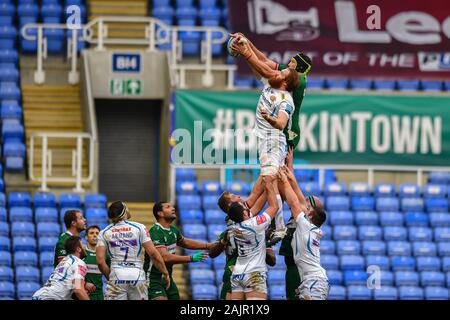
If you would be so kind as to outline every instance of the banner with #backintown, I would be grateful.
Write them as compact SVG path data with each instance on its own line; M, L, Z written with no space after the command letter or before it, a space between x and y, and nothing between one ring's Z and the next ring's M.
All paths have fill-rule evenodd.
M345 94L309 93L303 103L300 116L301 139L295 151L295 158L314 164L427 166L450 167L450 96ZM175 130L171 133L174 145L171 156L172 162L178 164L228 164L232 163L247 164L257 164L257 139L253 132L255 121L255 110L260 93L252 91L241 91L235 92L213 91L177 90L176 95Z
M292 56L302 50L312 58L313 66L311 74L315 76L325 76L385 78L395 78L450 79L450 2L446 0L420 0L398 1L364 0L352 1L340 0L229 0L229 15L232 32L242 32L263 52L271 59L286 64ZM243 58L237 58L240 73L251 73Z

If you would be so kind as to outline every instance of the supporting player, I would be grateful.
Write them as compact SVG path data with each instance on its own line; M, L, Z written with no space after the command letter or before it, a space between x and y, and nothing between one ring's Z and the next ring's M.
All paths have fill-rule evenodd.
M82 260L86 263L87 269L87 274L85 279L86 283L91 283L96 287L95 291L90 294L90 300L103 300L103 283L102 278L103 276L97 264L96 257L96 248L98 237L100 230L99 226L95 225L91 225L86 230L86 237L87 245L85 249L86 253L86 257ZM110 266L111 261L109 256L107 253L106 258L106 263Z
M69 236L65 241L65 251L67 254L59 263L43 287L34 293L31 300L71 300L72 295L74 294L78 300L90 300L88 291L85 287L85 278L87 271L86 263L82 261L86 254L81 241L81 238L77 236Z
M265 260L266 256L265 231L278 211L279 207L276 195L278 192L277 190L276 176L267 176L264 178L269 207L263 214L253 217L250 211L239 202L232 203L227 214L234 223L229 227L237 244L238 257L232 273L231 283L232 289L231 300L263 300L267 299L267 269Z
M132 217L126 204L120 201L116 201L111 204L108 210L108 216L112 223L100 232L96 249L97 259L97 263L102 274L108 279L108 283L105 294L105 300L148 300L148 291L145 274L141 257L142 247L151 258L152 262L161 272L165 279L167 288L170 287L170 278L167 269L161 256L154 246L149 234L145 226L139 223L127 221ZM106 264L106 251L111 255L111 268Z
M180 231L172 224L177 218L175 209L169 202L157 202L153 208L153 213L157 221L154 226L150 229L150 235L155 246L163 258L169 273L171 284L169 288L165 287L161 279L161 272L151 264L150 257L146 254L145 258L144 269L146 272L149 285L148 295L150 300L180 300L179 291L172 277L173 264L177 264L197 262L204 262L208 257L207 252L198 252L190 256L184 256L176 255L176 249L177 245L186 249L201 250L208 250L214 243L209 243L201 242L183 237Z
M292 217L297 225L292 242L295 263L298 269L300 277L300 285L297 291L300 300L326 300L330 288L326 272L320 265L320 241L323 236L323 232L320 228L326 219L326 213L320 200L316 197L310 196L306 199L295 181L295 177L289 169L284 168L278 172L282 182L287 201L291 209Z
M59 236L55 249L55 253L54 262L53 266L56 267L63 258L67 255L65 249L64 242L71 236L79 236L80 233L86 229L86 220L81 212L77 210L67 210L64 214L64 222L67 230Z

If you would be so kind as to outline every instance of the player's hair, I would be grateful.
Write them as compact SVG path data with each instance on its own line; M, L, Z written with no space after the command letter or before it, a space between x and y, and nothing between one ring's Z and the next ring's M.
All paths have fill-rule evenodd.
M315 207L314 210L313 222L316 226L320 227L326 220L326 215L327 217L326 211L323 209L325 208Z
M285 79L286 83L286 91L292 92L293 91L300 85L298 73L296 70L290 69L289 68L289 72Z
M65 240L64 246L65 250L68 255L71 254L75 253L77 248L80 247L81 247L81 238L78 236L70 236L69 238Z
M89 226L86 230L86 237L91 229L96 229L100 231L101 231L100 227L97 225L93 225Z
M73 210L73 209L71 210L67 210L64 214L64 222L67 229L72 226L72 222L75 222L77 219L77 213L81 211L77 210Z
M303 53L300 53L293 57L296 61L297 62L296 71L300 73L308 73L310 70L312 66L312 64L311 60L307 55Z
M108 209L108 216L110 220L114 223L120 222L126 213L127 213L128 209L125 203L121 201L116 201L112 203Z
M228 214L229 218L234 222L239 223L243 221L243 214L246 209L238 202L233 202L229 207Z
M230 203L229 198L230 198L230 194L228 191L224 191L219 198L217 203L219 207L224 213L228 213L229 207L230 207Z
M155 203L153 207L153 213L157 221L158 220L160 219L160 218L158 214L160 212L163 210L163 204L168 202L162 201L158 201L160 202Z

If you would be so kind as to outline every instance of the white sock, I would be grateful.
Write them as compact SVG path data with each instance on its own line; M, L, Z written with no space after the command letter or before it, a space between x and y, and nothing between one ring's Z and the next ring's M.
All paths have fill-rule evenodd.
M275 220L275 230L281 230L285 228L285 224L283 210L283 203L282 199L280 195L277 195L277 199L279 208L278 212L276 213Z

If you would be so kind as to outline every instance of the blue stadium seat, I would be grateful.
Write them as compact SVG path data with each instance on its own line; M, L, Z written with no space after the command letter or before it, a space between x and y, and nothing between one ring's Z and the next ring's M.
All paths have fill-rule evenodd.
M343 255L341 256L340 257L340 268L342 271L363 270L365 266L365 262L363 257L359 255Z
M215 275L214 271L210 270L203 270L197 269L191 271L190 274L191 283L200 284L215 284Z
M192 286L192 298L195 300L213 300L217 299L218 294L216 285L208 285L196 284Z
M30 281L31 282L40 282L40 275L39 270L35 267L20 266L15 269L16 277L16 282Z
M329 254L334 254L336 250L336 246L334 242L330 240L322 240L321 243L320 252L326 255Z
M0 3L0 25L12 25L14 15L15 15L16 8L15 8L14 4L10 3L3 1L5 2Z
M66 40L64 30L58 29L44 29L44 35L47 39L47 49L49 53L62 53L64 49L65 42Z
M422 198L403 198L401 201L401 207L403 212L422 212L424 209L424 202Z
M219 269L216 269L215 273L216 275L216 284L219 288L221 286L223 278L224 270L223 268ZM222 254L221 256L223 256Z
M394 211L390 211L386 212L381 212L380 215L380 225L385 227L386 226L403 226L403 221L404 217L403 216L400 212Z
M398 211L399 209L399 199L395 197L380 197L376 199L376 210L379 211Z
M386 197L390 198L391 197L395 197L395 188L394 184L390 183L380 183L375 186L374 194L377 198L381 197L386 198Z
M219 225L211 224L207 226L208 234L208 238L210 242L214 242L217 241L218 236L224 231L226 230L226 227L222 224Z
M22 108L16 104L17 105L10 104L6 104L2 103L1 109L1 113L0 115L3 120L16 120L20 122L22 119L23 111L22 113Z
M35 193L34 196L34 207L37 208L44 207L48 208L52 208L56 207L56 198L54 194L50 193Z
M10 208L13 207L30 207L31 205L31 197L29 193L27 192L10 192L8 198L8 204Z
M45 267L49 267L53 266L54 258L54 253L50 251L46 251L48 252L44 252L40 253L39 258L39 265L41 269Z
M60 23L61 21L62 10L62 6L57 3L49 3L51 4L46 4L42 5L41 9L41 13L43 20L44 23Z
M350 82L350 87L351 89L360 91L364 90L368 90L372 89L372 84L373 84L372 80L364 79L351 79Z
M394 275L392 272L388 271L384 271L380 272L380 284L382 287L385 286L393 286L394 284Z
M0 192L0 208L5 209L2 207L6 207L6 197L4 193L2 192ZM0 171L2 171L1 173L3 176L3 169L0 163Z
M175 1L176 7L176 8L191 7L193 7L193 0L177 0Z
M60 226L58 223L52 222L42 222L37 224L37 235L39 238L42 237L57 237L60 235L61 231Z
M183 224L199 223L203 223L203 211L201 210L181 210L180 213L180 219ZM225 214L222 214L222 218L223 216Z
M416 266L416 261L413 257L409 256L392 256L391 258L391 262L392 270L395 271L414 271Z
M450 228L446 227L441 228L439 227L438 227L434 229L434 238L436 242L439 242L450 241Z
M35 252L27 251L19 251L21 252L16 252L14 255L14 263L15 267L22 266L30 266L37 267L38 263L38 258L36 253Z
M199 0L200 9L201 8L211 8L216 7L216 2L218 1L214 0Z
M11 226L11 234L14 236L33 237L35 236L35 228L33 223L29 222L13 222Z
M204 210L220 210L220 209L217 202L218 200L217 196L203 196L202 199L202 206Z
M440 171L434 171L429 174L429 183L436 184L442 184L446 185L450 184L450 172Z
M85 217L87 220L89 225L96 224L102 222L108 223L108 213L106 208L94 207L89 207L91 208L87 208Z
M425 199L425 205L427 212L448 212L449 206L448 200L445 198L427 198L429 199Z
M331 269L335 269L335 270L339 269L339 259L338 257L334 255L324 254L321 253L321 255L320 259L322 267L326 269L326 270Z
M328 300L345 300L347 296L347 291L346 287L342 286L338 286L334 285L336 286L331 286L330 289L328 297Z
M350 183L348 192L350 197L369 197L371 193L370 187L367 183L357 182L352 182L354 183Z
M205 22L213 22L217 23L218 26L219 24L222 13L220 9L216 7L210 7L208 8L201 8L198 12L199 19L201 20L202 24L202 25L206 25Z
M337 253L340 255L359 255L361 251L361 244L357 241L348 240L344 240L342 241L337 241Z
M17 63L19 58L18 53L16 49L1 49L0 52L0 61L3 62L13 63ZM2 104L2 106L7 105L9 105L8 101L3 101Z
M346 79L327 79L326 81L328 89L333 90L344 90L348 89L349 83L350 82Z
M427 198L445 198L447 197L448 189L446 185L440 184L426 184L424 188L424 197Z
M0 221L5 222L7 221L7 212L5 208L4 207L0 207Z
M315 182L302 182L304 183L299 183L299 186L305 196L316 195L316 196L321 194L320 187L319 183Z
M206 226L198 224L187 224L189 225L184 225L183 231L184 235L188 238L197 239L205 239L207 236L207 230Z
M421 256L436 256L437 254L437 247L435 243L423 242L414 242L413 245L413 250L414 256L418 257Z
M419 90L419 80L398 80L398 89L401 91L415 91Z
M197 210L201 209L201 200L200 196L194 195L187 195L185 196L178 196L178 206L180 210Z
M58 222L58 213L56 208L50 207L40 207L35 210L35 221L36 223L45 222Z
M28 282L22 282L18 283L17 288L17 296L19 300L31 300L32 295L38 290L39 290L40 286L38 282L30 282L26 281Z
M343 283L343 275L341 271L335 270L327 270L326 272L330 286L338 285L342 285Z
M377 255L369 255L367 256L366 257L366 266L376 265L377 266L382 270L390 271L390 262L388 257L387 256Z
M2 179L0 179L0 192L4 192L5 191L5 187L4 180ZM7 170L10 171L8 166L6 166ZM0 152L1 154L1 150ZM6 159L8 159L7 157Z
M323 240L331 240L332 238L333 228L328 225L322 225L321 228L323 234L322 239Z
M11 249L11 242L9 237L6 237L0 236L0 252L7 251L8 253Z
M363 254L366 255L385 255L386 253L386 246L385 242L381 241L363 241L362 248Z
M368 289L367 285L354 285L347 287L347 291L348 299L351 300L371 300L372 298L372 290Z
M270 283L270 285L284 285L285 283L285 272L282 270L277 270L273 269L268 271L268 283Z
M226 258L225 254L222 254L216 257L217 258L212 259L212 263L214 268L216 271L217 273L217 270L220 270L224 268L226 264Z
M333 230L334 230L333 236L334 240L356 240L357 238L357 231L356 227L352 226L335 226Z
M433 271L422 271L420 275L421 283L422 287L433 286L440 287L445 286L445 274L441 272Z
M308 85L307 83L308 90L321 90L325 88L326 82L324 78L313 78L308 77Z
M32 222L33 220L33 216L32 209L28 207L12 207L9 212L9 218L11 222Z
M432 241L433 237L433 234L431 229L430 228L420 227L410 227L409 230L409 240L412 241Z
M412 251L411 245L409 242L403 241L388 241L388 255L391 256L410 256Z
M384 238L385 241L403 241L407 240L407 229L403 227L399 226L387 226L383 228Z
M395 278L396 286L418 286L419 284L419 273L412 271L396 271L395 274Z
M426 213L422 212L407 212L405 215L405 222L408 227L428 227L428 216Z
M445 272L450 272L450 257L443 257L441 258L442 264L442 271ZM448 276L448 280L450 281L450 279ZM1 261L0 263L1 265Z
M345 183L341 182L332 182L334 183L329 183L325 186L324 195L327 196L344 196L346 192L346 187Z
M219 181L215 181L209 180L208 181L204 181L202 184L201 191L203 195L220 195L222 192L221 186Z
M450 227L450 215L449 213L437 212L433 212L429 214L429 218L430 224L432 227Z
M76 194L61 194L59 198L59 204L61 208L64 207L81 207L81 199L80 195Z
M4 139L12 139L21 141L24 137L24 128L22 124L15 122L11 122L9 123L3 123L2 130L2 134Z
M353 196L351 202L352 210L357 211L373 211L375 208L375 202L374 198L370 197L363 197L355 196L354 198Z
M0 298L15 298L15 287L13 283L11 282L4 281L0 281Z
M440 271L441 267L441 259L437 257L425 256L426 257L422 256L416 258L417 266L417 271L421 272L422 271Z
M443 90L444 86L442 81L423 80L421 82L422 89L427 92L439 92Z
M309 169L294 169L294 174L298 182L308 182L312 180L313 178L313 172Z
M84 204L86 209L91 208L106 208L107 204L107 199L106 195L102 194L86 194L85 198L85 202Z
M14 49L14 46L17 33L16 28L12 26L2 25L4 26L0 26L0 49L7 49L9 50Z
M365 240L382 240L382 229L378 226L372 226L368 225L370 226L360 226L358 229L358 239L362 241Z
M425 299L428 300L449 300L449 291L447 288L441 287L429 287L425 288Z
M12 257L10 252L2 249L0 249L0 266L11 266L12 264Z
M235 74L234 77L234 86L238 88L239 89L249 89L253 87L254 79L253 77L249 76L241 76L237 74Z
M397 300L398 298L398 292L397 288L390 286L383 286L379 289L374 290L374 299L377 300Z
M370 211L359 211L355 212L355 221L356 225L361 226L368 225L372 225L377 226L378 224L378 215L376 212Z
M161 20L165 23L169 25L172 25L175 12L173 8L169 6L162 6L158 7L154 7L153 10L153 17L154 17Z
M14 280L14 274L13 269L7 266L0 266L0 282L6 281L13 282Z
M179 34L182 46L182 54L184 57L193 56L198 56L200 53L200 41L201 33L196 31L181 31ZM178 17L178 26L195 26L195 19L188 19L182 20ZM194 12L196 12L195 10L194 8Z
M23 143L15 141L6 141L3 147L3 152L5 157L10 158L22 158L25 156L26 150L25 146ZM8 168L8 165L5 166ZM1 92L1 87L0 90Z
M244 182L236 181L231 181L233 182L228 182L226 185L226 190L230 192L241 196L245 196L251 192L251 189L249 184Z
M392 91L396 89L396 81L394 80L385 80L376 79L373 83L374 89L380 91Z
M269 298L272 300L284 300L286 299L286 295L285 286L283 285L271 285L269 288Z
M9 224L5 222L0 222L0 237L9 237Z
M20 99L21 95L21 93L20 89L17 84L18 83L10 82L4 82L0 84L0 99L7 100L16 100ZM0 40L0 47L1 49L2 42L4 41Z
M326 209L332 211L342 211L349 210L350 208L350 201L349 197L343 196L329 196L331 197L327 197L325 202L326 204Z
M194 181L180 181L176 183L176 191L178 195L194 195L198 194L198 190L197 183Z
M416 198L420 197L420 187L416 184L400 184L399 187L399 194L400 198Z
M6 81L17 82L19 78L19 72L17 68L14 63L0 63L0 81Z
M35 252L36 250L36 240L35 238L27 237L14 237L12 241L13 245L13 250L14 252L25 251L31 251Z
M353 223L353 213L349 211L330 211L328 214L330 223L335 226L338 225L352 225Z
M54 252L55 246L58 239L57 237L40 237L42 238L38 238L39 248L39 252Z
M196 174L194 169L188 168L177 168L176 171L176 180L179 181L192 181L196 180Z
M353 270L351 271L345 271L344 274L344 282L347 287L349 286L356 285L366 285L368 276L366 272L361 270Z

